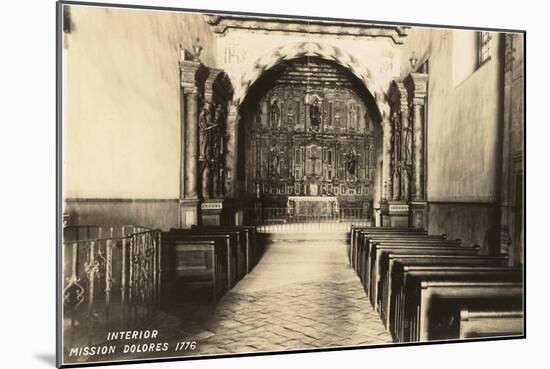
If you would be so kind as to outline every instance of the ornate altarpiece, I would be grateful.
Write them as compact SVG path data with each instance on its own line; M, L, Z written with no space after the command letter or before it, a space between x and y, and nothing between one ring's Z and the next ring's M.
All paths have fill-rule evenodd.
M337 198L341 207L363 208L367 216L370 212L375 163L374 150L373 123L365 103L348 83L331 82L330 77L337 73L335 66L316 64L316 84L299 83L287 77L293 72L284 73L276 85L261 98L249 123L251 127L246 152L247 163L246 168L247 192L261 198L264 207L286 207L288 196L325 196ZM322 75L328 76L322 81Z

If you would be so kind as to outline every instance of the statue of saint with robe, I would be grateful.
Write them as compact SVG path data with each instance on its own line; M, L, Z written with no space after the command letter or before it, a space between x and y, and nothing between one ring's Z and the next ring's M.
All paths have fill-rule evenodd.
M313 129L317 130L320 128L321 120L321 113L318 99L317 98L313 101L313 105L310 106L310 112L309 110L310 116L310 122Z

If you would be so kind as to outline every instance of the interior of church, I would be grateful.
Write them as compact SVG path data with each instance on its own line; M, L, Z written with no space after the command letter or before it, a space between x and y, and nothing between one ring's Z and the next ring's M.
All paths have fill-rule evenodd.
M73 5L63 5L60 39L62 95L61 119L62 299L63 358L68 363L124 359L265 352L523 335L524 162L524 33L289 18ZM155 329L160 340L118 340L108 332Z

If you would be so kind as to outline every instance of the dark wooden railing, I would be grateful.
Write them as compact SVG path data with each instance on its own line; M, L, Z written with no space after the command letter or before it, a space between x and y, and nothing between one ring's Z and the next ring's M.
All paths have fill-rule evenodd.
M135 327L153 316L159 304L160 292L160 230L137 226L109 227L94 225L69 226L64 229L63 256L63 307L65 339L72 345L89 345L104 341L107 330Z

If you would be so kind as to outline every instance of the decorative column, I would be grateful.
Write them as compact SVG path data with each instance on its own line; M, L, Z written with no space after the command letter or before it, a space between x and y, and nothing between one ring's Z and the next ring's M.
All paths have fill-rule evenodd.
M237 182L236 178L237 162L238 134L240 117L238 113L238 103L234 102L230 102L228 109L227 118L226 143L226 147L225 168L226 166L225 181L224 185L226 197L233 198L236 196L236 186Z
M413 187L412 200L424 200L424 165L423 161L424 157L424 145L423 141L424 137L423 130L423 116L422 112L423 104L423 100L415 99L413 106L414 113L413 126L413 161L414 159L413 168Z
M389 201L392 197L392 175L391 171L392 149L392 127L388 117L384 112L383 116L382 127L383 131L382 144L382 178L383 182L382 197L380 204L380 211L381 219L380 223L382 227L391 227L391 218L389 215Z
M182 228L189 228L199 224L198 206L200 201L198 193L198 118L199 92L196 83L196 75L201 65L198 57L194 60L180 60L179 64L181 80L181 90L183 94L183 102L184 114L182 114L182 130L183 134L181 156L181 168L183 184L183 192L180 196L180 205L179 226Z
M391 171L392 149L392 127L389 117L385 117L382 123L383 131L383 150L382 165L383 183L384 187L383 192L383 200L387 200L392 198L392 176Z
M427 83L428 75L423 73L412 73L405 79L405 84L408 91L409 99L409 106L412 111L412 132L413 136L412 149L412 181L410 209L410 221L409 226L417 228L427 228L427 204L425 196L425 180L424 176L425 170L424 166L425 162L424 138L425 110L425 103L427 92Z
M406 192L403 191L403 182L407 180L405 165L406 149L404 146L407 124L403 125L403 116L408 117L408 109L407 92L402 81L393 81L390 85L387 96L390 106L391 125L393 134L391 138L392 149L391 172L393 185L392 196L381 207L383 225L397 227L409 227L409 206L405 197Z
M401 136L402 154L402 171L401 176L402 182L401 199L407 202L410 200L410 181L412 170L412 143L413 133L409 123L410 123L408 104L406 94L404 100L401 100L401 122L402 132Z

